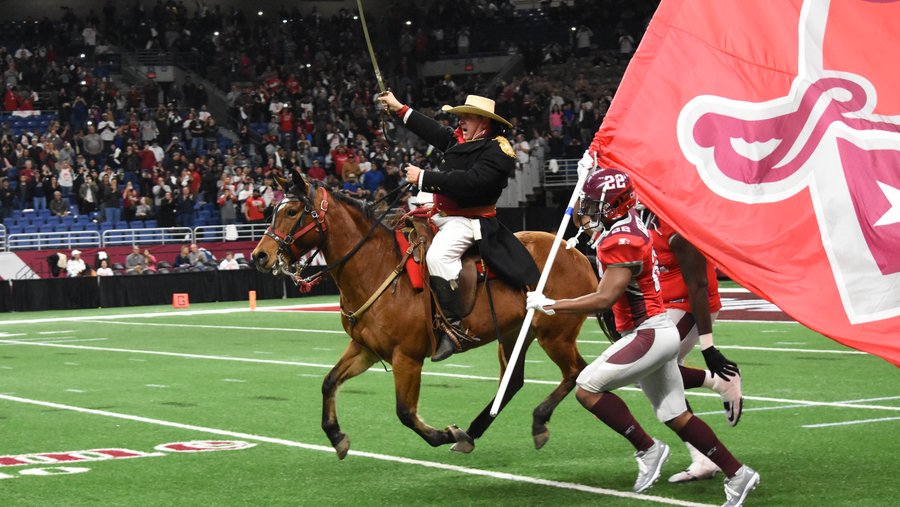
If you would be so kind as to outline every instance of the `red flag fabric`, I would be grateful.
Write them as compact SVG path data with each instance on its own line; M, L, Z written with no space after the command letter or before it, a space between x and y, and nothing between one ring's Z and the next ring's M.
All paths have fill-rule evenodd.
M602 148L600 165L621 168L633 175L641 199L716 262L729 276L777 305L801 323L852 348L872 353L900 366L900 75L895 66L900 59L900 0L786 0L762 2L739 0L663 0L626 72L598 136Z

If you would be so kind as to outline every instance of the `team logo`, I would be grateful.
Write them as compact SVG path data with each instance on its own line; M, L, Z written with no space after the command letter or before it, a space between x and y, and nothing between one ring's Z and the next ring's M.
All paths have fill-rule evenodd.
M900 110L893 116L876 115L877 89L866 77L851 72L825 69L823 51L830 7L829 0L805 0L800 15L798 72L785 96L762 102L748 102L707 95L694 98L681 111L677 126L679 143L686 158L695 165L706 186L726 199L753 204L785 201L808 188L822 241L850 323L858 324L900 316ZM897 0L863 0L888 4Z

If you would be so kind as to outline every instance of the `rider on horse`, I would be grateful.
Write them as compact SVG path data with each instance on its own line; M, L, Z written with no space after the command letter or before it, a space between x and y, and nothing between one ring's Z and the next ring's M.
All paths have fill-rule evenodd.
M387 91L377 98L385 107L399 116L407 128L445 154L437 171L425 171L414 165L406 166L406 180L417 185L422 192L434 193L435 212L431 220L439 229L426 255L426 262L430 277L429 281L449 324L454 327L453 334L436 328L438 343L431 360L440 361L461 350L461 345L453 335L465 335L460 329L462 313L457 280L462 267L461 256L478 241L483 259L495 273L516 288L536 284L540 274L531 256L513 234L499 223L496 217L496 204L509 178L514 175L516 156L509 142L502 134L511 124L494 112L494 100L469 94L464 105L442 107L443 111L457 115L459 119L457 129L447 127L399 102L391 92Z

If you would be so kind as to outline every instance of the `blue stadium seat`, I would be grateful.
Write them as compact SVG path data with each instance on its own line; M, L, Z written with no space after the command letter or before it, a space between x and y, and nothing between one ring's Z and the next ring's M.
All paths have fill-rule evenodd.
M148 228L154 228L158 227L158 223L157 220L154 220L150 219L152 220L147 220L145 223L145 227Z
M12 215L10 215L14 218L19 219L23 217L23 212L20 210L13 210Z
M74 232L81 231L85 230L85 225L83 224L79 224L73 223L68 225L70 231Z
M119 221L114 224L114 228L117 229L128 229L128 223L124 221Z
M7 232L9 235L14 234L21 234L25 231L24 227L20 226L16 225L18 226L11 226L7 228Z
M78 215L75 219L76 222L86 224L91 222L90 216L86 215Z
M135 220L130 222L129 223L129 228L134 229L141 229L145 228L145 223L139 220Z
M55 232L54 226L50 225L43 225L39 226L39 232L42 233L46 233Z
M53 224L48 226L53 228L53 232L68 232L69 230L69 226L65 224Z

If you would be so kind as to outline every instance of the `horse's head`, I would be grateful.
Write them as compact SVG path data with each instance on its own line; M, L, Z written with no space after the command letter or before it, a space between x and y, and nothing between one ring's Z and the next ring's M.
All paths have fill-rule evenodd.
M318 204L316 202L316 187L310 185L298 171L293 171L291 181L279 176L275 178L278 185L285 193L284 198L276 204L272 213L270 225L251 255L257 269L262 272L277 270L289 275L289 268L305 254L322 245L325 237L325 214L327 210L327 191L323 188L323 194Z

